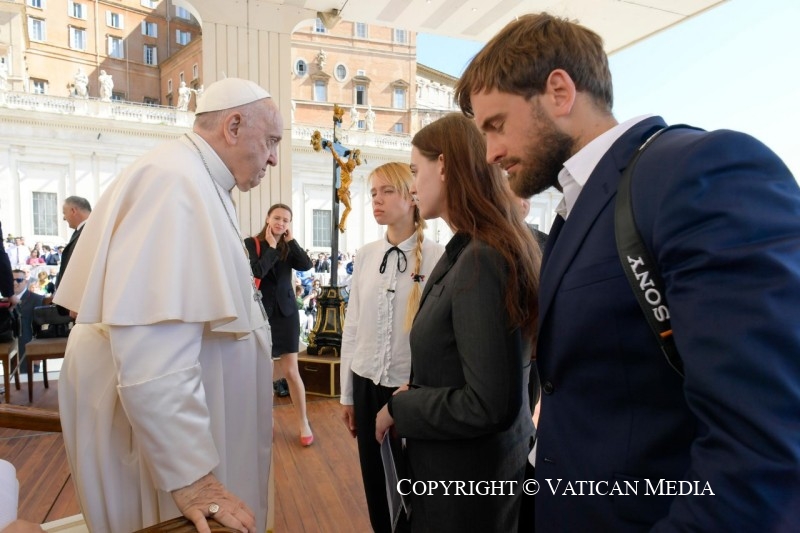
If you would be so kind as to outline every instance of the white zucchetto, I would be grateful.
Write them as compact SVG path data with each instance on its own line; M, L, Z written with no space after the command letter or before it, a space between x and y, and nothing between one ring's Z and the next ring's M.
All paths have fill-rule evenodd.
M202 94L198 99L195 114L229 109L241 106L266 98L271 98L270 93L252 81L239 78L226 78L212 83Z

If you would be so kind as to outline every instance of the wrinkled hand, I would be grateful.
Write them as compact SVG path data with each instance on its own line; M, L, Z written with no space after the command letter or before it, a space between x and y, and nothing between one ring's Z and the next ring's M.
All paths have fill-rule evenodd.
M16 520L4 528L0 532L1 533L39 533L44 531L39 525L23 520Z
M210 533L210 528L206 519L210 517L209 512L209 506L215 502L219 507L219 511L214 514L213 518L222 525L236 529L244 533L256 533L256 526L254 513L248 506L235 495L228 491L216 478L213 474L208 474L186 487L172 491L171 495L178 508L185 517L193 522L199 533Z
M343 405L342 418L345 425L349 431L352 437L356 437L356 433L357 427L355 422L354 409L354 405Z

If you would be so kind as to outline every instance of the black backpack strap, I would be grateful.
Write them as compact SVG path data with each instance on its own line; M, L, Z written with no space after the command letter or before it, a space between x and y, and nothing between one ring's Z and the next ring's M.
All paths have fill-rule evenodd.
M683 364L676 347L672 333L669 309L667 304L664 283L656 264L642 239L635 221L633 211L631 189L632 178L636 164L647 147L664 132L673 129L690 127L685 125L673 125L659 130L640 146L623 173L619 184L615 206L615 234L618 253L624 270L635 296L670 366L683 377Z

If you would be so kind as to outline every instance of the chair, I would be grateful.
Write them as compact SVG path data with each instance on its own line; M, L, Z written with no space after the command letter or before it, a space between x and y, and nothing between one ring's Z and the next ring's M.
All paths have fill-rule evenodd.
M48 432L61 432L61 426L58 412L34 407L13 405L7 404L0 404L0 427L24 430ZM133 533L197 533L193 523L184 517L178 517ZM207 519L212 533L236 533L235 529L225 527L212 519Z
M34 338L25 345L25 357L29 361L27 374L28 380L28 389L29 403L33 403L33 375L34 363L37 361L42 361L43 384L45 388L49 388L47 365L47 360L52 359L60 359L64 357L67 342L68 338L65 337L61 338Z
M19 375L18 344L16 338L11 341L0 343L0 362L3 366L3 383L5 391L5 402L7 405L10 401L11 388L10 390L10 375L14 374L16 390L20 389Z

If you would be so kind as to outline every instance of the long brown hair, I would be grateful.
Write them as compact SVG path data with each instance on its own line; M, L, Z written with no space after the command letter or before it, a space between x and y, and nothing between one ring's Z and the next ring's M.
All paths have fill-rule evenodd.
M260 231L254 238L266 242L266 233L268 225L268 218L275 209L286 209L290 214L290 216L293 220L293 213L291 209L287 204L278 203L271 206L268 211L264 225ZM286 260L288 256L289 250L283 233L278 240L276 246L277 251L279 252L279 256L281 260Z
M444 161L444 189L449 224L456 231L466 233L498 251L506 262L508 277L505 293L505 305L513 327L521 327L524 338L535 339L538 311L538 288L541 253L529 230L516 214L510 190L498 166L487 163L485 139L472 120L457 112L445 116L420 130L412 140L412 144L428 161L435 161L442 154Z
M410 167L407 163L389 162L374 169L369 177L369 182L376 176L382 177L396 189L407 200L411 199L410 187L413 180L413 176ZM421 217L418 206L413 204L416 241L414 251L415 264L413 274L419 276L423 258L423 252L424 230L426 226L425 220ZM407 303L404 324L405 332L410 330L415 316L418 310L422 292L419 280L413 284Z

